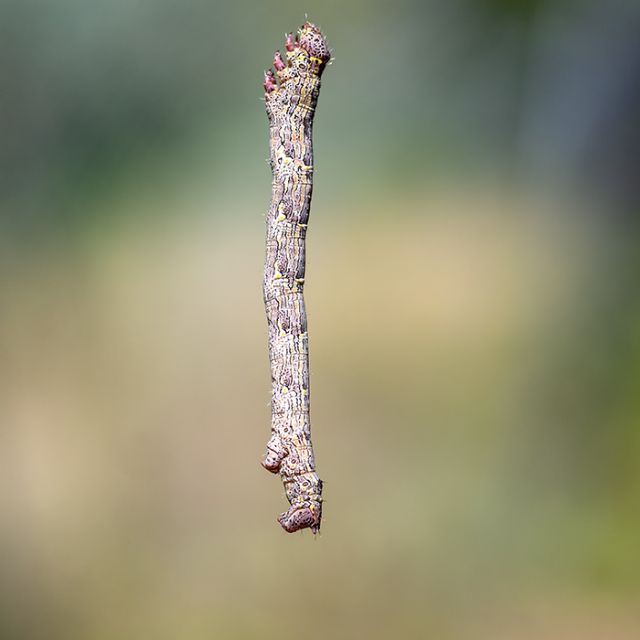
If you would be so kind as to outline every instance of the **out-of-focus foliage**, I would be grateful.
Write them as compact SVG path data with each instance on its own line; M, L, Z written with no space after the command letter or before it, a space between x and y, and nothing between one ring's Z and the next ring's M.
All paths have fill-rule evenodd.
M640 88L640 10L635 2L477 0L372 2L329 0L319 5L153 0L4 0L0 5L0 268L0 638L129 639L435 637L454 640L629 639L637 636L640 569L640 320L637 237ZM283 534L274 518L286 503L279 482L258 466L269 427L269 377L261 287L263 221L271 189L260 75L286 31L303 22L305 12L325 29L334 48L316 118L316 186L309 239L307 294L311 334L314 440L327 498L321 538Z

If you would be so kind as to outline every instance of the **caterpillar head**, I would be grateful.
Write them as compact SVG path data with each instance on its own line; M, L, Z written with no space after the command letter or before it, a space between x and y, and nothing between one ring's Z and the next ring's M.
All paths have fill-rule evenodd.
M305 22L303 26L300 28L298 36L299 46L307 52L313 60L314 58L325 64L331 58L331 53L326 39L318 27L309 22Z

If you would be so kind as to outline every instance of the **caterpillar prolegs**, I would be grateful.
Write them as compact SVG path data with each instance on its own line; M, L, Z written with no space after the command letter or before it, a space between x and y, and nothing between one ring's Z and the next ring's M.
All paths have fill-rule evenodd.
M305 241L311 201L313 168L312 125L320 87L320 77L331 55L324 36L316 26L307 22L300 29L295 40L291 32L286 39L286 56L284 60L278 50L274 57L275 75L270 68L264 75L265 102L270 125L270 163L273 177L271 203L266 222L266 250L263 289L268 326L269 353L272 381L272 423L271 434L262 464L270 472L280 474L291 507L277 519L288 533L309 527L315 535L319 530L322 516L322 483L316 471L310 428L310 405L307 321L303 292L305 279Z

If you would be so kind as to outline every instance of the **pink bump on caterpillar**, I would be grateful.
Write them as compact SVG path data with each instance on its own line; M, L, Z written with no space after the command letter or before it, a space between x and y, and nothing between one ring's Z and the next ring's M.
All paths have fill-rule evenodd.
M264 72L264 80L263 85L264 89L267 94L273 91L277 88L277 84L273 73L270 68Z
M292 31L291 32L287 34L287 35L285 47L288 52L292 52L294 50L295 42Z
M277 71L280 71L286 68L286 65L282 59L281 54L279 50L277 50L274 55L274 66Z

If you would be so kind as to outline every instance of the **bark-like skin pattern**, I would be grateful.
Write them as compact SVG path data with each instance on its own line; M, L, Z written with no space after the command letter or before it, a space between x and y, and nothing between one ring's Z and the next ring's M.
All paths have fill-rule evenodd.
M277 519L287 533L310 527L314 534L320 530L322 511L322 483L316 471L311 438L309 404L309 366L306 310L303 295L305 275L305 241L312 191L313 156L312 147L312 124L320 87L320 77L331 55L324 37L314 24L305 23L299 31L297 41L290 33L286 41L286 61L277 51L274 58L275 76L271 70L266 72L264 81L266 108L270 124L270 162L273 175L271 204L267 218L266 249L263 289L268 325L269 347L272 381L272 430L262 465L271 472L280 474L291 507Z

